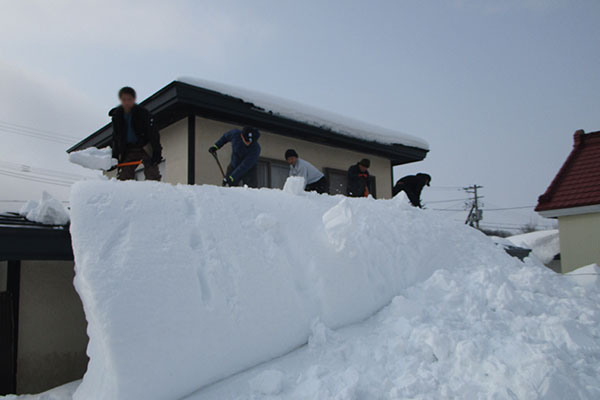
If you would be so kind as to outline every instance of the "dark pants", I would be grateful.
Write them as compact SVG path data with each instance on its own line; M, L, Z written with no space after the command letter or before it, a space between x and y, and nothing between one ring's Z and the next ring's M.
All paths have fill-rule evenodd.
M258 171L256 165L249 170L248 170L246 174L239 179L237 183L236 181L233 186L238 186L241 184L246 185L251 188L258 188ZM227 167L226 176L230 176L234 169L231 164Z
M305 191L310 192L316 192L320 194L327 193L328 193L328 182L325 176L324 176L319 180L310 184L306 184Z
M143 148L137 147L128 147L125 152L125 154L121 156L121 163L137 161L142 160L144 168L144 175L146 180L160 181L161 177L158 165L151 163L150 157ZM129 180L135 180L135 172L138 166L134 165L132 166L128 166L120 167L118 170L117 178L122 181Z

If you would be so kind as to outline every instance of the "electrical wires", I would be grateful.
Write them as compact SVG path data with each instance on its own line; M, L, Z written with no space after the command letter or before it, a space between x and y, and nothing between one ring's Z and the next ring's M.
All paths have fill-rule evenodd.
M0 132L3 133L12 134L52 142L65 145L70 145L80 140L80 138L73 136L61 134L54 132L39 129L16 124L0 120Z

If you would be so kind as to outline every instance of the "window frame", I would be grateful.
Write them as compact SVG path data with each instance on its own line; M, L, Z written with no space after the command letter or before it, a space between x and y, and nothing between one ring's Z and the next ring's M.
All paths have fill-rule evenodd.
M328 194L333 195L339 194L337 193L331 193L331 173L336 174L343 175L347 177L348 171L346 171L334 168L329 168L327 167L322 170L327 179L329 187L328 190ZM369 191L373 198L377 198L377 191L376 176L369 174ZM346 196L346 193L338 193ZM346 187L347 190L347 184Z
M289 171L289 164L285 161L281 161L281 160L264 157L259 157L258 163L260 164L261 163L266 164L267 170L267 185L269 186L261 186L264 187L273 189L272 172L272 165L275 164L281 166L285 166Z

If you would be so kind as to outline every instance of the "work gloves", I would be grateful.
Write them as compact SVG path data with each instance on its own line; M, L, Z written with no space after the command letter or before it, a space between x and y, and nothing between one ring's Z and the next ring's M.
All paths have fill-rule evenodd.
M208 151L213 155L215 155L217 151L219 148L215 145L214 145L210 147Z
M234 186L234 180L232 176L227 176L229 177L224 178L222 184L222 186Z

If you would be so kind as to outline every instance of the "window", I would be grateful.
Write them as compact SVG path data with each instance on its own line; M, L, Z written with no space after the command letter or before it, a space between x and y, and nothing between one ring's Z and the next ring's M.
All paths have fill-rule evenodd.
M136 171L135 174L135 180L138 181L143 181L145 180L143 163ZM165 173L165 161L163 160L159 165L159 171L161 175L161 181L164 181Z
M340 170L331 168L325 168L324 172L327 179L329 183L329 194L334 195L339 194L346 195L347 185L347 171ZM376 177L370 174L369 183L369 191L372 196L376 199Z
M257 166L258 172L258 187L277 188L282 189L289 174L289 165L285 162L276 160L260 158Z
M325 172L329 185L329 194L334 195L339 194L346 195L347 185L347 172L341 170L326 168Z

